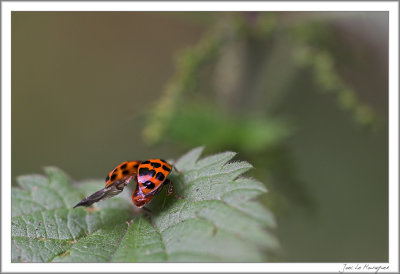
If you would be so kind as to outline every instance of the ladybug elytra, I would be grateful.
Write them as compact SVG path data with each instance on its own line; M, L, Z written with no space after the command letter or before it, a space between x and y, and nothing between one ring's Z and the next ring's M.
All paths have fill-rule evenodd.
M84 199L73 207L85 206L89 206L95 203L112 197L122 192L125 186L129 184L133 180L137 183L132 194L132 201L137 207L142 208L152 200L152 198L162 190L163 186L167 186L167 196L174 192L174 188L172 182L167 178L172 170L173 166L161 159L151 159L143 162L139 161L126 161L120 164L109 173L106 178L105 187Z

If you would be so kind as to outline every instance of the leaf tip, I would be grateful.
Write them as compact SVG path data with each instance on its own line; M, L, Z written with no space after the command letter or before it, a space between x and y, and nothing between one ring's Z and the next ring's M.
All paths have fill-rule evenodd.
M182 169L182 170L193 167L195 163L196 163L203 151L205 147L206 146L200 146L191 150L182 156L176 161L175 165L178 169Z
M64 171L63 171L59 168L55 166L44 166L43 169L44 170L46 174L57 173L64 173Z

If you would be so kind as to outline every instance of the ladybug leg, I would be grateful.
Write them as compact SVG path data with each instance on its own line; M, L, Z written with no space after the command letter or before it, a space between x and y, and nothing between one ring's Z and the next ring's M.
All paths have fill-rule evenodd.
M174 187L172 181L171 181L168 179L167 179L164 184L167 186L167 196L168 196L172 193L174 192Z
M178 195L175 190L173 183L168 178L164 183L166 186L167 184L167 196L168 196L172 193L174 194L175 198L177 198L182 199L183 197Z
M162 188L163 187L159 187L156 191L154 195L155 195L161 192Z
M173 169L180 174L184 173L183 172L178 170L174 165L173 168Z

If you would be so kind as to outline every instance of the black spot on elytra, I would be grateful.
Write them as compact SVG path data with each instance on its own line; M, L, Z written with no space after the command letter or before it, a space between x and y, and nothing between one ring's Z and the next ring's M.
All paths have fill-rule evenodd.
M161 164L159 164L161 163L151 162L151 166L155 168L157 168L161 167Z
M142 162L142 164L149 164L151 162L149 161L144 161L146 162Z
M129 174L129 170L125 170L121 173L124 175L128 175Z
M165 160L161 159L159 160L162 161L162 162L167 163Z
M108 174L105 180L107 182L109 180L109 176Z
M160 172L159 171L156 175L156 179L161 180L159 181L163 181L165 178L164 174Z
M121 170L126 169L127 165L126 163L122 165L121 165L120 169L123 169Z
M113 181L116 177L118 175L114 174L111 176L111 181Z
M147 168L140 168L139 171L139 176L149 176L154 177L154 176L156 172L155 170L151 170Z
M135 164L134 163L133 168L137 168L139 166L138 162L137 164Z
M167 171L169 172L172 170L169 168L165 165L163 165L162 168Z
M147 181L142 184L148 189L154 189L155 185L154 183L150 181Z

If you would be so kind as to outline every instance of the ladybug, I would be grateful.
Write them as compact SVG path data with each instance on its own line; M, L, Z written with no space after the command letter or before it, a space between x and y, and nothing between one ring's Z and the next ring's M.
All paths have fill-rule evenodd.
M111 171L107 176L105 182L105 187L79 202L74 208L81 206L85 206L87 207L97 202L110 198L119 194L123 191L124 187L134 180L136 184L134 191L132 194L132 201L137 207L142 208L151 201L153 197L159 193L163 188L163 186L167 186L167 195L174 193L177 198L181 198L174 191L174 187L171 181L167 178L172 170L173 166L161 159L151 159L143 162L139 161L126 161L120 164Z
M140 208L150 202L152 198L162 190L163 186L167 186L167 195L170 195L173 191L173 185L171 181L167 178L170 173L172 169L172 165L161 159L151 159L141 163L138 167L137 180L137 184L135 189L132 195L132 201L136 206Z

